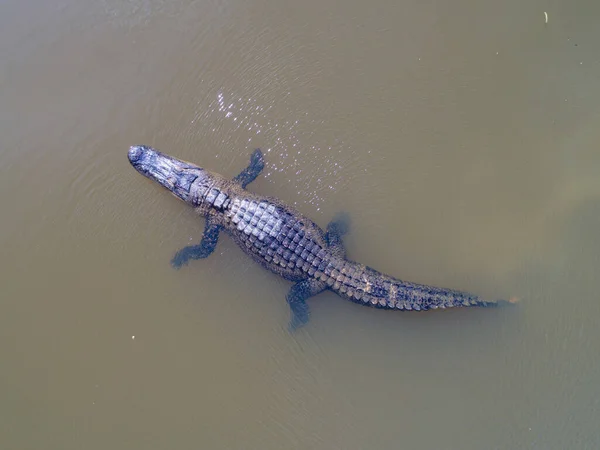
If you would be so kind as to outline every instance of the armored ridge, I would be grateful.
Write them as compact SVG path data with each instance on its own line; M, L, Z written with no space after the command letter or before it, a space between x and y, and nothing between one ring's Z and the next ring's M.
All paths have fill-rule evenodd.
M476 296L463 292L402 281L347 259L342 237L348 230L349 221L346 215L339 214L328 225L325 232L308 218L275 198L255 195L244 188L259 175L264 166L263 154L258 148L252 155L249 165L233 181L189 163L173 158L147 146L136 146L129 149L129 159L134 168L148 178L155 180L207 218L201 244L186 247L177 252L171 263L177 269L194 259L204 259L214 251L221 231L228 233L244 252L267 269L295 283L287 295L292 315L289 328L293 329L305 324L310 316L306 299L328 289L345 298L360 304L384 309L413 310L421 311L431 309L472 306L494 306L504 301L485 301Z

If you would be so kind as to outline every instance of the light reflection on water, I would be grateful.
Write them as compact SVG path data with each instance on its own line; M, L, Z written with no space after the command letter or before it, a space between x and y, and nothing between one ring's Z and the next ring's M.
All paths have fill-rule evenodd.
M232 132L238 133L242 131L248 136L246 149L251 149L256 136L271 144L263 149L266 157L266 168L262 176L271 183L281 183L281 176L274 182L273 173L288 174L288 179L283 178L283 182L299 187L297 192L301 203L313 205L318 212L323 206L328 190L333 191L342 188L344 184L349 182L345 164L357 159L350 145L338 137L329 146L320 145L315 134L324 124L324 120L312 119L309 112L295 112L296 120L279 121L273 110L274 104L263 105L254 98L244 98L220 90L206 110L203 104L196 117L192 120L192 124L210 114L217 114L217 121L228 121ZM299 200L294 200L296 207ZM307 133L308 128L314 131Z

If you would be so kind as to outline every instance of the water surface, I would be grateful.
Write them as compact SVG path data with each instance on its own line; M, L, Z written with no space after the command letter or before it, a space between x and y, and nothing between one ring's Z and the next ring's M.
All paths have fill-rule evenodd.
M587 1L424 2L242 1L8 1L0 5L0 247L0 346L1 370L0 447L38 449L433 449L596 449L600 444L600 327L600 239L600 82L600 5ZM523 298L518 308L457 310L422 314L376 311L324 294L311 300L312 322L293 336L287 332L288 308L284 299L290 285L252 263L224 236L212 257L175 272L168 264L176 249L199 241L205 223L171 195L137 174L127 163L127 148L144 143L233 178L246 164L252 148L262 147L268 162L264 173L249 188L291 203L323 226L341 209L352 215L352 230L346 240L350 257L403 279L471 291L484 296Z

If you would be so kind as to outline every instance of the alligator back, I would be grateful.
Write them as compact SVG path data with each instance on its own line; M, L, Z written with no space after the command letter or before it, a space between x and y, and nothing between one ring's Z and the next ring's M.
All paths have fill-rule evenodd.
M323 230L308 218L275 198L256 195L243 190L242 195L232 195L231 200L223 212L223 218L221 223L241 249L266 268L292 281L305 279L309 276L319 276L328 264L332 263L335 258L328 249Z

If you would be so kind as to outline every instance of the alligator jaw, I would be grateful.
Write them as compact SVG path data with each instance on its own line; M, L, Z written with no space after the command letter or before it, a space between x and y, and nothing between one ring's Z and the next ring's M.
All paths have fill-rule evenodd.
M192 189L193 184L198 178L200 182L209 177L208 173L202 168L190 163L174 158L148 146L141 145L139 146L131 146L128 152L128 158L132 166L140 173L146 177L157 182L170 191L176 196L187 203L196 206L199 200Z

